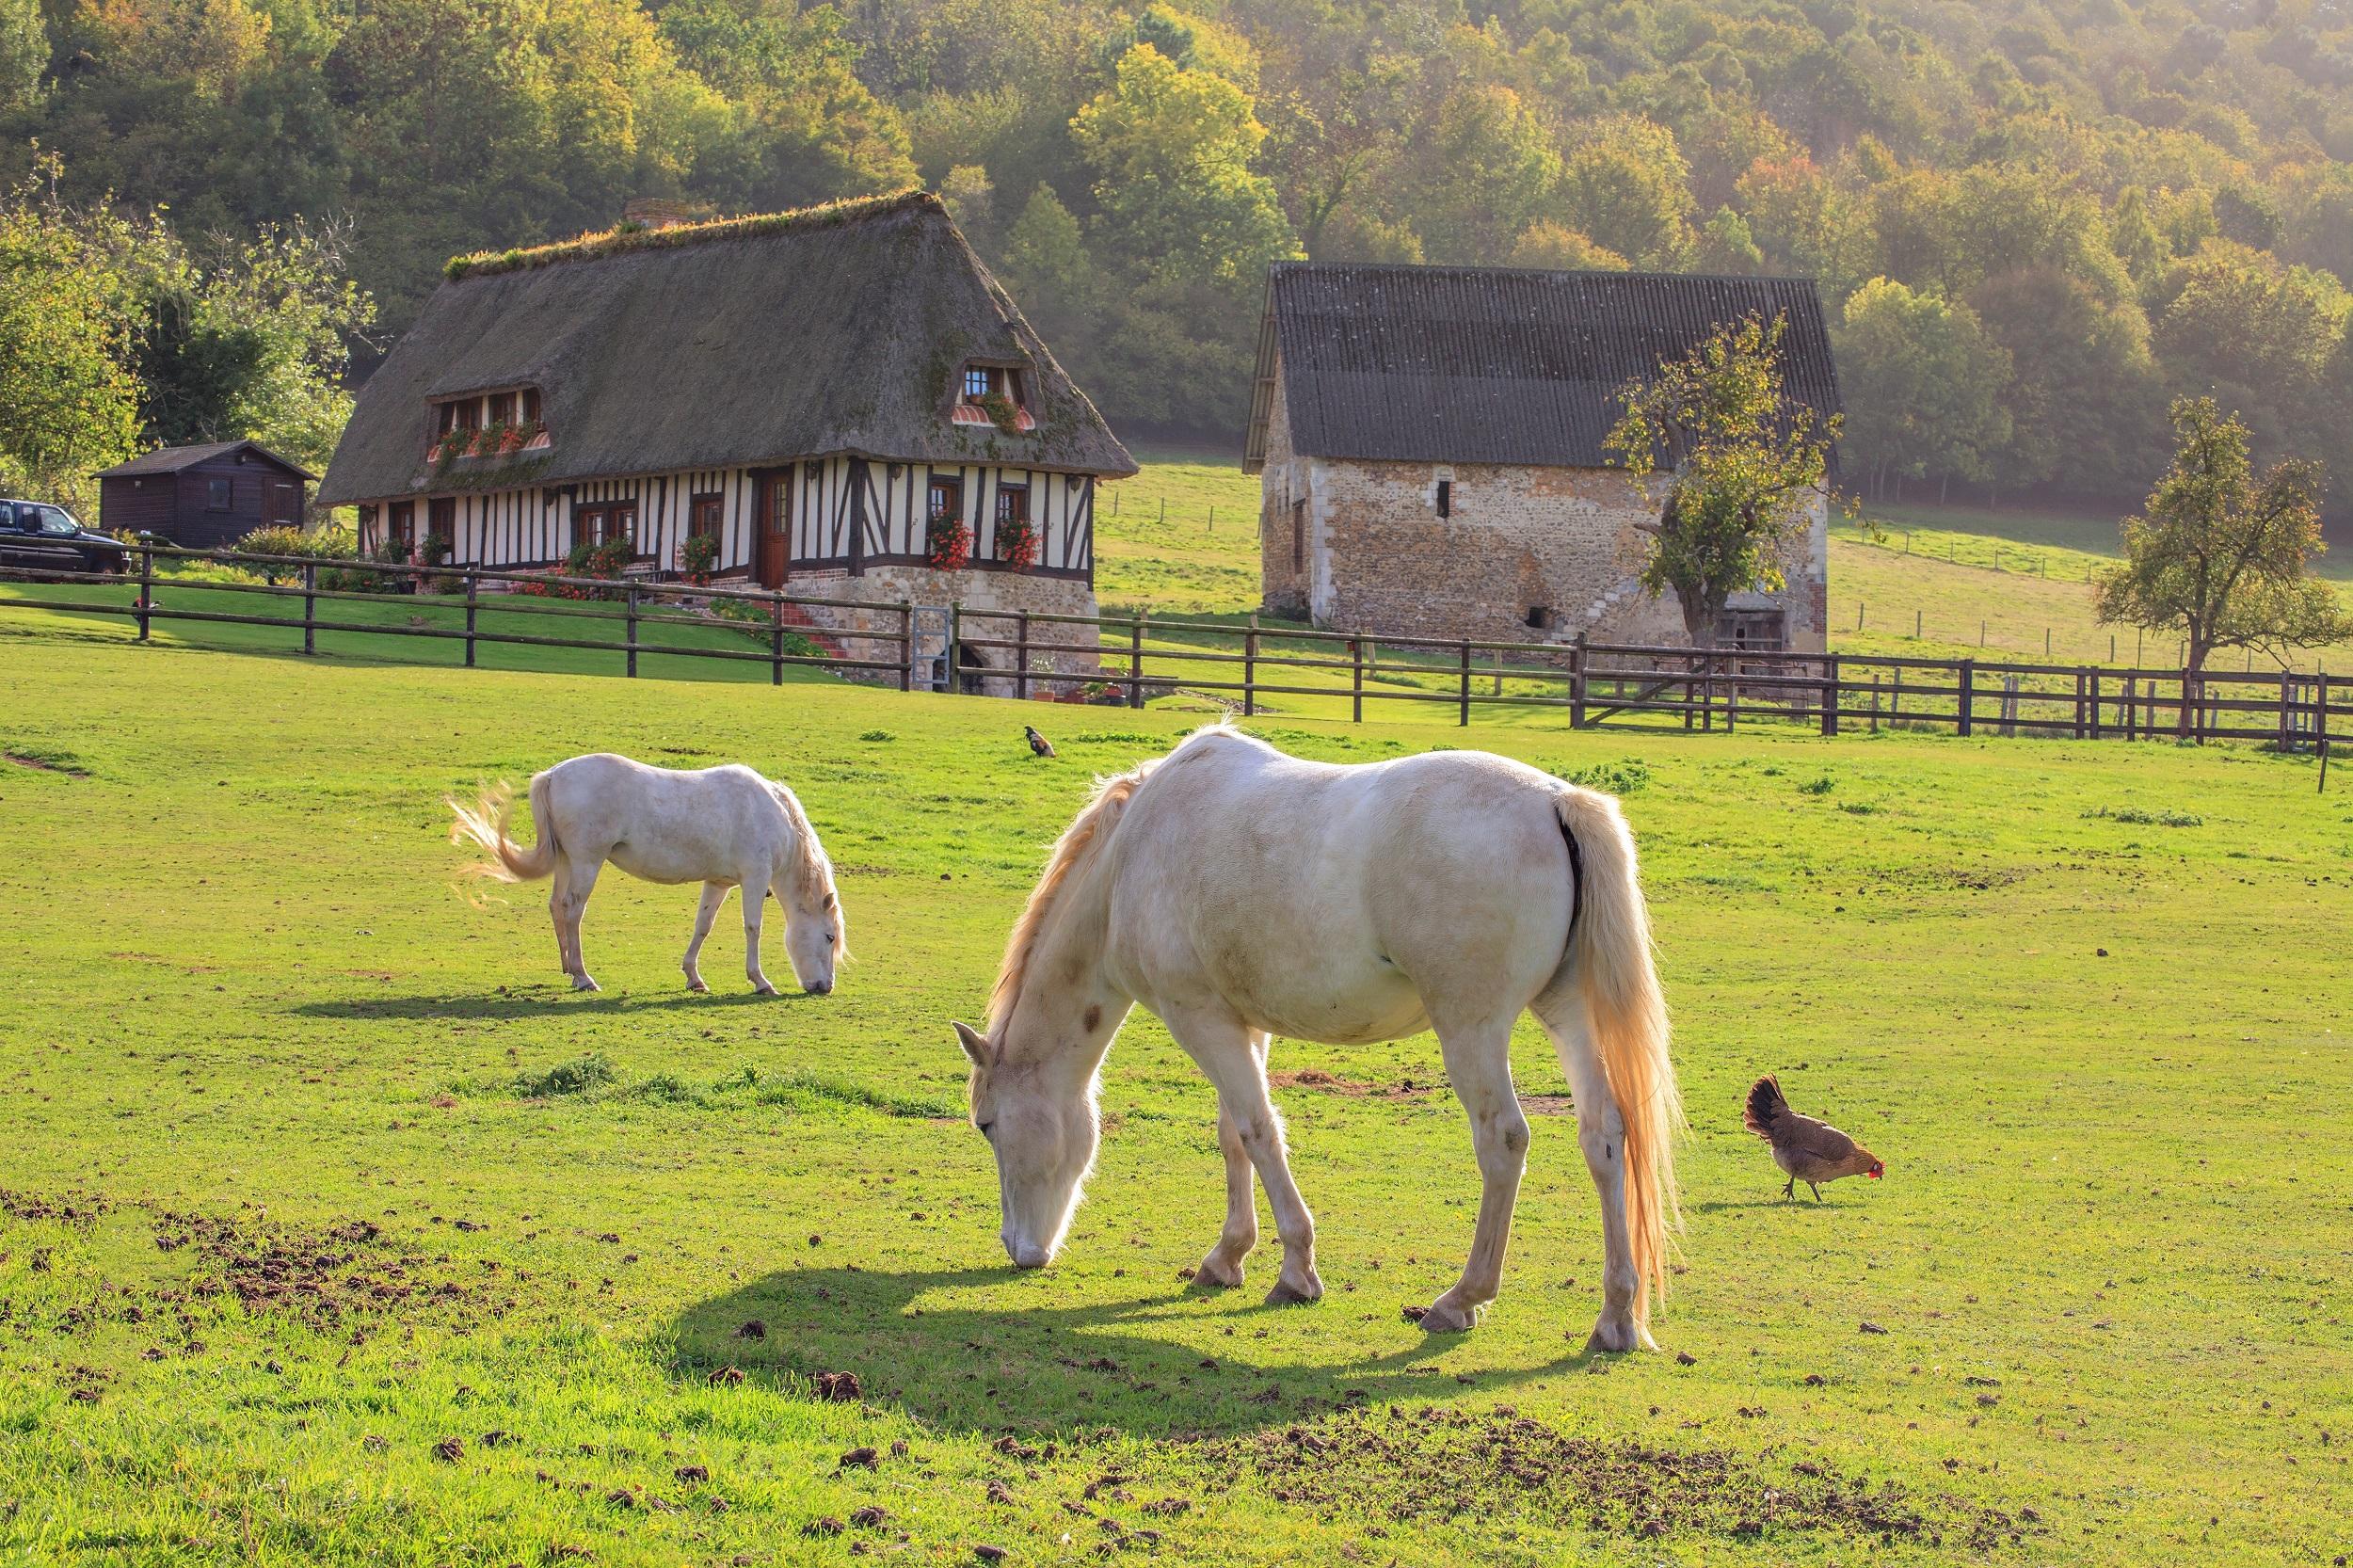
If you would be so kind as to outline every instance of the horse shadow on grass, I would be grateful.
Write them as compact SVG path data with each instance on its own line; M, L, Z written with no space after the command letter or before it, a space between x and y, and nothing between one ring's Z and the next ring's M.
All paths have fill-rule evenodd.
M299 1016L344 1020L437 1021L453 1020L507 1021L559 1015L604 1017L684 1009L766 1007L820 1000L794 989L765 997L750 990L699 994L683 990L654 996L610 992L584 994L552 985L544 989L516 989L511 992L420 994L376 997L360 996L305 1003L290 1010Z
M1465 1340L1395 1325L1409 1340L1392 1351L1320 1365L1287 1355L1315 1315L1342 1305L1262 1307L1257 1284L1228 1293L1178 1286L1141 1287L1112 1299L1053 1300L1052 1274L1018 1273L1007 1268L892 1272L819 1268L780 1271L685 1309L674 1326L673 1375L683 1381L751 1381L812 1395L821 1373L855 1372L861 1400L894 1405L933 1427L1044 1432L1109 1427L1137 1437L1214 1437L1286 1426L1336 1408L1495 1391L1580 1368L1591 1358L1581 1350L1543 1364L1453 1375L1434 1364ZM1205 1297L1225 1309L1204 1313Z

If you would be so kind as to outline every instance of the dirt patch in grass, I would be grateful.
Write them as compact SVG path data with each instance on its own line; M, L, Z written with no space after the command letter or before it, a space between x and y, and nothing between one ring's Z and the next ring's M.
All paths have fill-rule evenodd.
M76 778L91 777L89 770L83 766L75 755L62 750L11 744L0 749L0 757L14 765L38 771L56 773Z
M1982 1550L2021 1542L2035 1526L2025 1516L1947 1496L1920 1496L1886 1483L1876 1488L1819 1464L1783 1464L1713 1448L1674 1449L1626 1439L1600 1440L1572 1435L1502 1407L1481 1414L1431 1406L1408 1414L1392 1406L1386 1413L1345 1412L1321 1421L1203 1445L1197 1450L1209 1473L1253 1476L1278 1500L1336 1518L1374 1516L1395 1521L1512 1516L1639 1537L1693 1534L1749 1537L1782 1531L1824 1531L1849 1537Z
M1321 1069L1308 1068L1269 1074L1269 1082L1274 1088L1300 1088L1349 1097L1411 1097L1437 1092L1444 1085L1410 1078L1403 1079L1393 1084L1376 1084L1349 1080Z
M0 1213L21 1222L55 1221L88 1228L111 1206L104 1198L78 1192L54 1196L0 1190Z
M166 1253L190 1248L200 1261L198 1294L232 1293L248 1312L285 1311L316 1327L330 1327L349 1319L389 1314L409 1315L423 1308L466 1306L477 1293L457 1282L424 1253L390 1239L372 1222L354 1219L313 1230L277 1225L265 1222L166 1212L156 1220L155 1244Z

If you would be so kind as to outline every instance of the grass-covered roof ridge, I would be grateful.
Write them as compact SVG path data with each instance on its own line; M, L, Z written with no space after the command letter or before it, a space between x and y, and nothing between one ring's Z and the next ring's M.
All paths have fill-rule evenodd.
M829 227L913 208L943 206L937 196L918 186L880 195L850 198L786 211L664 226L621 224L613 229L538 246L481 251L450 258L443 272L448 280L522 270L574 260L590 260L639 250L664 248L802 229Z

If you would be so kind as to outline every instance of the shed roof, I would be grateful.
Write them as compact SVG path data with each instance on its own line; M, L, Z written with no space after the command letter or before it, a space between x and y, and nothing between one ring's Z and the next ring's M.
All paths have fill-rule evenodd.
M246 440L213 443L161 447L100 472L97 478L155 475L179 472L199 464L248 449L268 461L311 482L319 476L267 449L256 440Z
M1824 416L1838 410L1839 399L1821 305L1811 279L1386 265L1278 264L1271 269L1244 464L1262 465L1278 355L1290 442L1304 456L1362 459L1576 467L1615 466L1601 441L1621 410L1620 388L1687 354L1718 326L1747 316L1787 318L1782 351L1787 394Z
M936 195L910 192L754 217L590 236L563 245L457 259L407 335L362 389L318 499L330 504L460 487L479 488L770 462L839 452L891 460L995 463L1125 476L1135 463L965 242ZM552 446L464 462L439 475L425 464L435 398L536 386ZM1025 400L1036 427L1017 434L950 421L963 364L972 360L1027 367Z

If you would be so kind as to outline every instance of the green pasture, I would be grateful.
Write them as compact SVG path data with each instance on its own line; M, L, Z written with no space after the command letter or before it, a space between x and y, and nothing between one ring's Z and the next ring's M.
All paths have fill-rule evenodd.
M0 940L0 1561L716 1564L1128 1560L1199 1563L2325 1563L2353 1548L2353 1197L2345 932L2353 921L2353 806L2305 760L2227 746L1572 731L1273 716L1255 728L1300 754L1357 762L1473 743L1621 789L1641 843L1688 1104L1682 1266L1651 1356L1587 1358L1600 1239L1557 1066L1532 1027L1514 1045L1536 1130L1502 1299L1474 1334L1434 1340L1401 1317L1449 1284L1467 1245L1478 1178L1432 1039L1357 1050L1279 1041L1274 1064L1330 1294L1313 1308L1263 1308L1272 1254L1232 1295L1187 1282L1224 1210L1210 1094L1153 1019L1131 1018L1107 1064L1103 1159L1064 1257L1034 1275L1005 1267L984 1144L966 1125L950 1016L972 1018L1044 849L1100 774L1164 749L1198 714L1064 709L803 682L789 688L220 652L0 607L9 696L1 711ZM585 926L600 997L565 991L537 888L477 907L458 894L439 796L600 746L685 767L741 759L794 785L834 856L858 961L828 999L749 997L729 914L703 957L714 994L690 997L676 969L694 900L607 873ZM1884 1157L1889 1176L1793 1206L1737 1109L1764 1070ZM1046 728L1062 756L1031 759L1022 723Z

